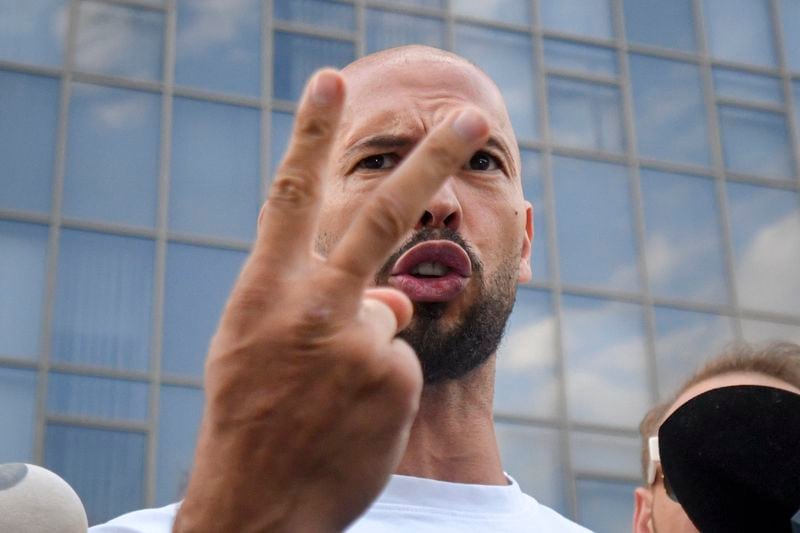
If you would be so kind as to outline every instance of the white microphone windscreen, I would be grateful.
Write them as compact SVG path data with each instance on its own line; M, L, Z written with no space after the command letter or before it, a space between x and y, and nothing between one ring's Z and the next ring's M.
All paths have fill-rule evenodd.
M0 532L27 533L86 533L88 526L86 512L77 494L68 483L54 473L44 468L23 463L0 464Z

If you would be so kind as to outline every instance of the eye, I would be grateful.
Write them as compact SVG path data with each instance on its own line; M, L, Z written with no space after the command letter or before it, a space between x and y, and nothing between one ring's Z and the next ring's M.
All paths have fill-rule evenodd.
M477 151L472 157L466 165L466 170L479 171L491 171L498 170L500 166L497 159L489 153L482 151Z
M388 154L378 154L369 156L360 160L356 166L356 169L373 171L378 170L388 170L394 168L398 163L399 158L395 155L386 153Z

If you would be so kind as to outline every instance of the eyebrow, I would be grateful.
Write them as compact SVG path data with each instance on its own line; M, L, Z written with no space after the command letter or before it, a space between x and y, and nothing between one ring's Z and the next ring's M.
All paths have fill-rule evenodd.
M348 159L358 152L368 149L390 150L407 149L416 145L417 141L411 137L398 135L386 134L380 134L374 136L368 137L358 142L346 150L343 158ZM486 148L493 148L503 153L509 163L513 165L513 159L505 144L495 137L490 135L485 145Z

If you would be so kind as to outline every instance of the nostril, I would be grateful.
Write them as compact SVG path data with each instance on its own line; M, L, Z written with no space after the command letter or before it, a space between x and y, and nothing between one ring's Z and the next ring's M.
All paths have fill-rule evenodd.
M453 228L451 227L458 223L458 213L454 212L453 212L445 218L444 222L444 226L448 228Z
M426 210L420 219L420 224L423 226L428 226L433 220L433 216L431 212Z

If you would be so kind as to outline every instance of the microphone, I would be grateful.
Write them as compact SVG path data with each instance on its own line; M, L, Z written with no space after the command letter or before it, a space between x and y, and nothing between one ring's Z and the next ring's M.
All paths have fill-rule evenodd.
M661 426L658 433L660 460L665 480L669 483L676 498L698 530L704 533L768 532L791 533L800 531L800 395L782 389L751 385L737 385L710 390L691 399L669 416Z
M21 463L0 464L0 532L37 533L86 533L88 526L87 515L78 496L68 483L53 472L38 466Z

